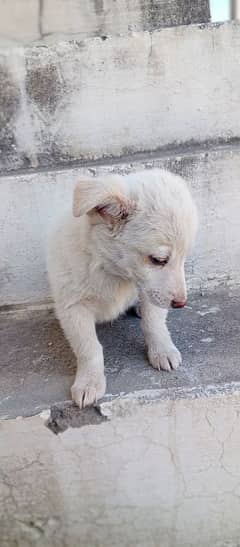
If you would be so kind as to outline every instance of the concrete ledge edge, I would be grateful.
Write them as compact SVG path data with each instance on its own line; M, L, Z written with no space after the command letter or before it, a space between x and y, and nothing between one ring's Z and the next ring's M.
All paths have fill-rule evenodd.
M234 395L240 396L240 382L234 382L223 384L216 384L203 386L199 385L191 388L153 389L132 392L130 393L121 393L115 396L107 395L98 403L91 407L81 410L71 401L65 401L61 403L55 403L49 408L43 408L40 412L35 414L42 418L46 427L55 434L62 433L69 428L78 428L93 425L98 425L109 420L131 416L142 406L158 404L164 401L176 401L180 399L184 400ZM0 420L9 419L7 416Z
M59 173L81 169L85 169L90 171L94 176L95 170L99 167L109 167L129 165L130 167L139 162L151 163L152 161L176 158L176 159L184 157L188 158L198 156L208 157L210 154L225 151L231 152L240 149L240 137L232 137L228 139L209 140L202 142L194 142L192 141L178 144L176 143L152 150L147 150L143 152L136 152L127 154L120 156L113 156L103 157L95 160L87 159L81 159L57 166L33 168L27 168L12 170L0 170L0 184L2 179L18 176L31 176L35 174Z

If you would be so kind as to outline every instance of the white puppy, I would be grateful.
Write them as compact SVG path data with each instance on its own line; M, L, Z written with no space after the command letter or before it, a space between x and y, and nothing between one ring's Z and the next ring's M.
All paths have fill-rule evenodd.
M179 177L163 170L153 169L125 176L109 175L100 178L82 177L75 188L73 200L73 211L62 221L50 242L48 256L48 271L54 298L57 316L77 358L77 373L72 389L72 397L81 408L91 404L104 395L106 386L103 351L96 334L95 324L112 320L140 299L142 326L148 351L149 362L154 368L166 370L176 369L181 362L181 356L172 341L165 322L168 306L181 307L186 304L186 291L184 271L184 261L193 242L197 226L197 211L185 182Z

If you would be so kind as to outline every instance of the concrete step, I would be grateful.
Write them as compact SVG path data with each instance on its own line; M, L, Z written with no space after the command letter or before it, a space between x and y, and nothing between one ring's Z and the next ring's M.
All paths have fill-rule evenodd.
M209 139L225 141L240 137L240 121L237 115L240 98L240 78L238 63L240 52L240 26L237 22L219 25L191 25L152 31L140 31L118 36L104 36L78 41L61 41L53 44L28 47L6 47L1 49L0 62L1 81L0 92L1 116L0 143L0 171L21 168L59 166L78 160L119 157L125 154L157 150L163 147L189 142L204 142Z
M128 33L129 30L153 30L157 28L169 26L208 22L210 18L209 0L203 0L158 0L154 2L150 0L130 0L97 0L86 2L86 0L47 0L42 1L36 0L22 0L20 6L18 0L0 0L0 10L1 14L0 25L0 38L8 41L28 43L33 41L56 40L65 37L82 39L90 36Z
M202 547L238 547L240 534L239 511L239 425L240 397L238 393L230 395L156 402L152 405L140 405L124 415L100 424L78 429L70 428L60 435L54 435L44 425L43 416L14 420L0 421L1 433L0 453L1 463L0 485L2 502L0 506L1 547L17 546L22 547L120 547Z
M177 149L171 149L163 153L131 157L119 162L105 163L88 163L83 167L55 171L24 173L0 178L0 211L1 227L0 250L1 262L0 266L1 280L0 307L19 304L32 303L36 304L48 300L50 295L47 279L45 259L46 238L50 226L66 207L71 208L72 194L73 187L80 174L91 173L103 175L107 172L125 173L130 171L152 167L161 167L183 175L189 182L200 212L200 228L195 249L187 264L187 278L189 288L198 291L212 290L220 285L239 286L240 250L238 235L240 228L240 196L239 191L240 149L238 144L218 147L206 145L205 147L185 147Z
M240 308L239 304L240 292L232 293L225 290L199 297L192 295L187 308L181 311L171 311L169 323L173 339L183 355L183 365L176 371L170 373L158 372L148 365L145 354L143 335L140 330L140 320L127 314L113 324L100 327L98 331L104 350L107 379L107 394L99 408L102 416L124 413L124 408L129 406L129 400L134 410L136 405L153 402L162 399L172 399L207 396L212 394L234 392L240 388L240 346L239 342ZM54 407L52 417L53 421L52 428L62 429L73 420L78 425L99 421L93 411L79 412L70 404L61 405L70 398L70 387L73 381L75 370L75 359L51 311L30 309L7 314L0 314L0 341L1 349L0 372L0 415L1 419L33 415L60 402L60 406Z

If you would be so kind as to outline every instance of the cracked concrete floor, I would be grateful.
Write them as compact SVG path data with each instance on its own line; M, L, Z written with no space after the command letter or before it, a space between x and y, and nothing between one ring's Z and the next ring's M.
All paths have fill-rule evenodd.
M150 405L129 407L123 418L121 414L106 422L77 429L70 428L62 434L55 435L44 426L43 416L0 421L1 440L0 449L1 466L0 475L0 543L1 547L50 547L132 547L136 545L142 547L239 547L240 535L240 465L239 461L240 441L239 427L240 395L236 393L231 395L218 395L200 399L156 400Z
M129 315L118 320L112 325L106 325L98 329L100 339L103 344L107 377L107 396L115 396L121 393L151 393L151 397L168 397L173 398L183 396L190 389L198 395L210 388L211 392L231 390L234 385L240 383L240 295L230 295L226 291L200 297L189 298L189 305L186 309L171 311L169 319L169 326L174 340L183 355L183 366L170 373L156 371L148 365L145 354L144 342L138 319ZM27 311L0 315L0 345L1 349L0 364L0 417L13 418L20 415L30 416L55 403L60 403L70 398L70 387L73 381L75 369L75 360L51 311Z

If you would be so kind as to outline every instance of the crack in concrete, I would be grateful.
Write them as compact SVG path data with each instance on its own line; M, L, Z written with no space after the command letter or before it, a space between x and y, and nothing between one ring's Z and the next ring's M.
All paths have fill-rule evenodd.
M44 4L44 0L39 0L39 5L38 22L38 28L41 39L42 38L44 37L43 26L43 16Z

